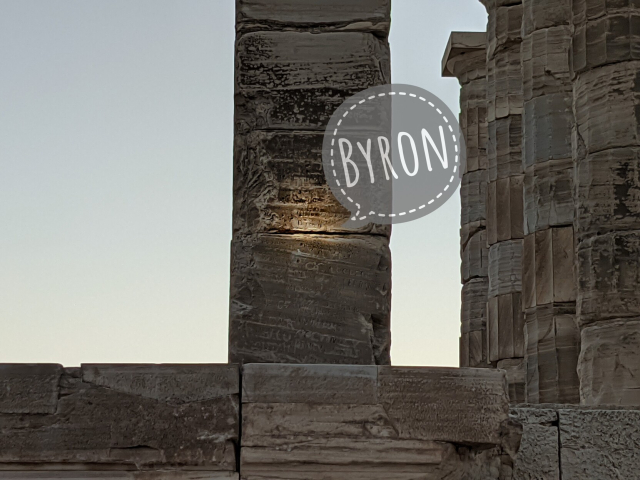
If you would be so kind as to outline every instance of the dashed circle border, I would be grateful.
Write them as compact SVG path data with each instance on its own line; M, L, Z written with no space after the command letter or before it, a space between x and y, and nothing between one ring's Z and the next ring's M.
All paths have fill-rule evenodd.
M346 110L342 117L338 122L332 136L331 147L331 164L335 182L346 199L357 207L356 215L350 219L353 221L360 220L365 220L370 216L374 216L394 218L411 214L423 209L432 204L444 194L448 190L455 179L459 164L460 148L460 143L454 132L453 128L449 121L442 111L436 107L434 103L429 101L425 98L412 93L391 91L369 96L361 100ZM433 199L417 208L395 214L396 213L385 214L372 211L361 217L359 217L361 205L350 198L340 184L335 168L334 159L334 152L335 138L338 132L338 128L351 111L355 110L358 106L363 104L368 101L389 95L397 95L416 98L426 103L437 111L448 126L455 144L455 163L452 175L447 185Z

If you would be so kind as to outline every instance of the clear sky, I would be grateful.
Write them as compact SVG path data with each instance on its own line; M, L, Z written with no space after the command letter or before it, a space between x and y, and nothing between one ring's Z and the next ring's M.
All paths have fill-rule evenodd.
M234 0L0 0L0 362L56 362L70 366L93 362L227 362L227 338L232 179ZM393 267L392 360L395 365L457 365L460 298L459 261L459 201L457 195L437 212L419 221L395 226L392 238ZM478 0L393 0L391 43L393 82L418 85L438 95L458 113L458 81L440 78L440 63L450 31L484 31L487 15Z

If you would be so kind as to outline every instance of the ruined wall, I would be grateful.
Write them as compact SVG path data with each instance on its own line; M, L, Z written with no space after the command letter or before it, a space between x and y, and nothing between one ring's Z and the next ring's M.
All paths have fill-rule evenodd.
M390 227L370 226L352 231L341 226L350 214L335 200L325 182L321 158L324 127L336 108L348 97L368 87L390 83L390 56L387 38L390 24L390 0L307 1L299 0L238 0L236 31L234 190L229 360L235 362L390 364L390 316L391 262L389 248Z
M0 364L0 478L99 478L212 480L237 479L237 448L239 437L240 378L237 365L84 365L78 368L66 368L53 364L28 365L22 364Z
M66 369L58 365L0 365L0 479L49 478L68 479L83 478L155 480L244 480L445 479L509 479L521 428L509 419L504 372L492 370L277 364L247 364L242 372L237 365L92 365Z
M614 407L592 408L569 405L532 405L521 405L511 409L511 417L523 425L523 434L520 449L516 458L513 480L529 480L534 479L555 480L636 479L640 465L640 453L637 448L640 437L640 410L625 410Z

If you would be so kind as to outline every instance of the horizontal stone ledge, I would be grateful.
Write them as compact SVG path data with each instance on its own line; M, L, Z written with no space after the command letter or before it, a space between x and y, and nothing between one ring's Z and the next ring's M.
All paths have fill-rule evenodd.
M116 470L191 468L232 473L236 471L235 447L239 436L239 371L237 365L206 365L85 365L81 367L64 369L58 365L1 365L0 372L14 372L2 392L15 404L24 403L27 408L29 395L23 397L20 389L11 389L11 383L21 385L24 391L39 392L43 385L42 378L33 372L50 372L56 379L48 381L55 398L54 408L44 414L39 405L32 411L23 411L18 414L5 411L0 412L0 470L23 470L25 464L37 469L63 465L67 468L81 468L85 463Z
M341 31L352 31L375 32L380 34L387 35L390 27L390 16L391 0L237 0L236 5L236 29L241 32L260 30L280 30L303 29L314 32Z
M18 470L6 471L0 470L0 480L116 480L239 480L238 474L230 472L184 471L118 471L108 470L104 471L96 470L88 470L84 471L80 469L74 471L66 470L16 471ZM25 465L25 469L30 468Z
M389 430L393 437L404 439L427 440L472 444L499 445L501 440L500 430L508 409L504 372L484 369L425 368L419 367L303 365L277 364L246 364L243 373L243 404L263 405L266 413L277 404L287 405L304 404L306 409L318 407L317 417L308 419L311 423L322 422L323 408L327 411L342 411L346 420L356 405L376 407L362 410L377 411L382 416L374 430L380 433ZM252 434L264 436L265 432L259 433L260 428L251 422L251 417L245 414L243 422L250 430L243 430L243 442L250 440ZM295 410L299 407L276 407ZM299 428L293 423L290 428ZM277 436L285 435L283 430ZM333 434L340 435L338 429ZM263 421L270 422L267 416Z

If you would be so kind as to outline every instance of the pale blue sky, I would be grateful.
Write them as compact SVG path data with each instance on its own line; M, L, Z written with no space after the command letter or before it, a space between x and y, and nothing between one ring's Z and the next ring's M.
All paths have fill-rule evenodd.
M232 166L234 0L0 0L0 349L0 362L55 362L70 365L91 362L226 362ZM420 221L394 226L392 241L393 262L392 361L398 365L457 365L460 297L459 270L459 202L457 194L445 207ZM459 88L456 79L440 79L440 62L450 30L485 30L486 14L478 0L393 0L391 39L393 82L418 85L438 95L457 113Z

